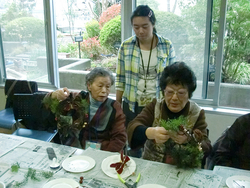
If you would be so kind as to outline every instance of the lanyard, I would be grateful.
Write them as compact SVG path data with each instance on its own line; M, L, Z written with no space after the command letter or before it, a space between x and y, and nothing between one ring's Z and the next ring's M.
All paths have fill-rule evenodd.
M145 82L144 91L143 91L145 94L146 90L146 86L147 88L146 84L147 76L149 73L149 68L151 56L153 43L154 39L154 34L151 42L150 52L148 62L147 71L145 71L144 63L141 51L140 44L139 40L138 39L138 44L140 51L140 53L142 64L144 74Z

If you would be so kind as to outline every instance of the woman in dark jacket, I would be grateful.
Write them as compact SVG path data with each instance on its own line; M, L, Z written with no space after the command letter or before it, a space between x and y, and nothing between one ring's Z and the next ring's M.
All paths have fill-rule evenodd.
M48 106L55 115L56 120L61 143L67 145L84 148L91 147L98 149L115 152L121 151L125 145L127 137L125 126L125 116L119 103L116 101L109 98L110 89L114 82L114 78L111 72L103 68L99 67L92 70L86 77L86 84L89 91L73 92L69 92L67 88L61 89L51 93L44 99L44 103Z
M166 67L163 72L160 81L160 85L164 98L160 100L155 99L145 107L141 113L132 121L129 124L127 130L129 142L131 149L144 146L144 152L142 158L155 161L163 162L171 164L176 164L176 159L173 158L171 154L174 148L182 146L190 142L200 142L205 157L211 151L211 145L207 135L207 124L205 120L205 112L194 102L190 100L193 93L196 88L196 78L192 70L183 62L177 62ZM163 127L161 123L162 120L169 121L179 118L181 116L186 117L188 122L184 125L184 129L181 129L174 134Z
M245 115L244 115L237 118L233 125L229 127L215 143L213 149L212 153L209 157L208 164L208 168L212 170L215 165L232 167L250 170L250 113Z

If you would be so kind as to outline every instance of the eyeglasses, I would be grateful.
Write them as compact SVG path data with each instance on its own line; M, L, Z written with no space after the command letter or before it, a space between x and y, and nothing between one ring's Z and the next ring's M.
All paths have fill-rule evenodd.
M164 91L166 96L169 97L173 97L174 95L175 94L176 94L178 98L182 98L186 96L187 92L186 90L178 90L178 91L166 89Z

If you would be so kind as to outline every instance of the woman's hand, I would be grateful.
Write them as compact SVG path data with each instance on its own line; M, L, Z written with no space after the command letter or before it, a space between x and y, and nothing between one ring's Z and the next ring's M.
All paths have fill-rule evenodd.
M163 127L150 127L146 129L146 135L148 139L154 139L156 143L161 144L159 143L164 143L171 137L168 135L168 131Z
M184 134L184 132L180 131L178 133L171 136L171 138L175 143L179 144L183 144L188 142L188 138L187 135Z
M52 91L51 98L55 98L59 100L59 101L63 101L64 100L68 97L70 93L68 89L68 88L65 87L65 88L57 90L53 92Z

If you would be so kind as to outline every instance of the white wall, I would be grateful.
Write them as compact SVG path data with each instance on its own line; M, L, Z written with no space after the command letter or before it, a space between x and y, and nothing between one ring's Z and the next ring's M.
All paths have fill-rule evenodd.
M209 133L209 137L212 143L214 143L216 140L228 126L232 125L234 121L235 121L237 117L236 116L224 115L217 115L212 113L206 112L206 121L208 125Z
M235 120L238 117L234 115L227 115L215 114L208 111L206 111L206 120L208 124L209 133L209 137L212 143L214 143L216 140L227 127L228 126L232 125L232 124ZM0 110L1 110L5 108L5 104L6 98L4 94L4 89L2 88L0 88Z

